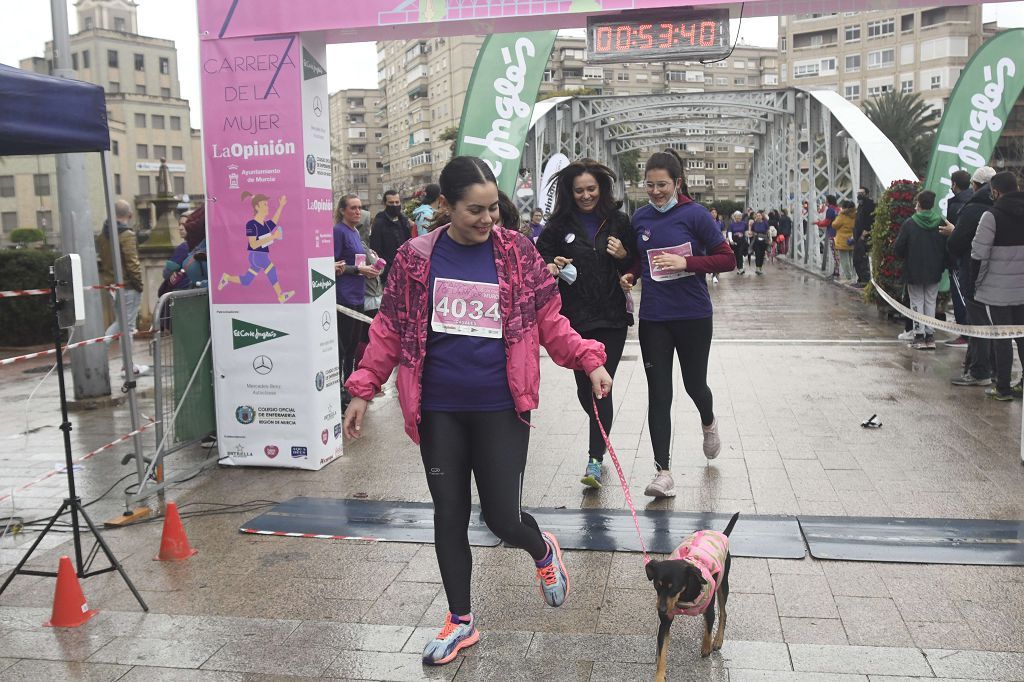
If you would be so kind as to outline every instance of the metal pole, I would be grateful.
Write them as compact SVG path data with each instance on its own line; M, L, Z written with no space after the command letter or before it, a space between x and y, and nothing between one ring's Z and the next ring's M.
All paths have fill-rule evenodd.
M87 288L99 284L93 220L91 215L89 186L84 153L55 155L56 173L62 247L63 253L77 253L81 256L83 284L87 287L84 299L86 318L82 330L86 338L95 338L103 335L104 325L102 298L105 292ZM75 400L110 395L111 389L107 351L103 344L94 344L71 350L73 386ZM51 0L54 75L63 78L74 78L71 62L66 0Z
M140 424L137 397L135 393L136 379L134 375L131 329L135 321L127 319L127 306L124 298L125 288L117 289L116 302L116 311L121 334L120 339L122 354L122 371L124 375L123 391L127 393L132 431L137 432ZM116 283L123 286L124 280L120 246L115 213L114 199L110 191L111 185L111 174L108 161L109 151L102 151L101 162L104 190L107 201L108 223L110 227L108 235L110 241L115 278ZM133 435L133 442L138 480L140 487L144 479L145 471L142 437L140 433Z

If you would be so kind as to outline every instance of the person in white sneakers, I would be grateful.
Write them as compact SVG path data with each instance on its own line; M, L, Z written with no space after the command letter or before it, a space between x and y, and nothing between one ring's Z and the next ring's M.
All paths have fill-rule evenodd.
M710 273L730 271L737 265L732 251L707 209L690 199L684 183L681 160L672 150L652 154L646 165L645 181L650 203L636 211L632 220L643 283L639 321L639 340L648 384L649 406L648 421L657 472L644 493L655 498L675 496L674 481L670 472L671 412L674 372L674 357L678 356L685 389L699 411L704 437L703 451L708 460L717 457L721 448L713 406L713 395L707 383L707 368L712 336L712 305L705 276ZM623 288L631 288L636 276L630 272L622 277Z

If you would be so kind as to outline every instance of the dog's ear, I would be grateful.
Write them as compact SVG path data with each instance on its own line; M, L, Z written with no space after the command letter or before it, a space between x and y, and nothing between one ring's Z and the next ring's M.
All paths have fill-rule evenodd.
M645 571L647 576L650 581L653 581L655 577L655 572L656 564L661 563L657 561L652 561L647 563L645 567Z

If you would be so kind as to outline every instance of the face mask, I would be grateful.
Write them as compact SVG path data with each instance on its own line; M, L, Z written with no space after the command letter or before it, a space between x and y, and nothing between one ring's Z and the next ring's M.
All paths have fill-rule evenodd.
M656 210L661 213L665 213L672 208L679 202L677 196L673 195L671 199L662 206L658 206L653 203L653 201L649 202L652 207Z
M574 283L577 277L577 271L574 265L568 264L559 270L559 277L570 285Z
M387 215L392 218L398 218L401 214L401 206L395 206L389 205L385 207L385 209Z

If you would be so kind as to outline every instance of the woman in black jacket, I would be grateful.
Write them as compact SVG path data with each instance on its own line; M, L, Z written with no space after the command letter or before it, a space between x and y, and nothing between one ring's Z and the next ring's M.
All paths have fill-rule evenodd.
M609 168L591 159L583 159L570 164L555 176L557 184L555 208L537 242L537 247L553 276L558 277L562 304L561 312L583 338L598 340L604 344L607 356L606 368L613 377L623 350L628 328L633 324L632 303L619 285L619 277L627 271L635 256L636 237L628 217L620 212L612 193L614 175ZM589 457L582 483L593 488L601 488L601 467L605 451L600 425L610 433L613 416L613 403L610 395L598 403L600 426L593 414L591 381L584 372L575 372L579 402L590 419Z

